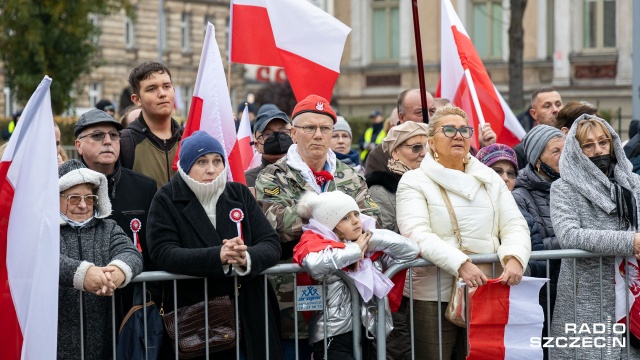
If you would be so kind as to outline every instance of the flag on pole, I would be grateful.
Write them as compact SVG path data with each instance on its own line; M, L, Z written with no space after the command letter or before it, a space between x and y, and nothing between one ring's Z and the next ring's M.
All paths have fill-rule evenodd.
M479 129L485 123L489 123L497 136L497 142L511 146L517 145L526 133L513 113L493 84L471 40L454 9L450 0L441 0L441 77L435 96L449 99L452 103L461 108L467 113L470 125L476 129L473 145L478 146L477 137L480 133Z
M4 360L31 359L56 359L58 306L59 262L60 241L57 158L50 93L51 78L45 76L27 104L0 161L0 323L0 352Z
M222 61L219 48L215 38L215 30L212 24L208 22L201 55L196 82L186 125L183 133L182 140L199 130L204 131L219 141L224 148L226 153L227 172L230 180L245 184L244 167L240 150L240 146L236 146L236 131L232 108ZM177 170L177 164L179 157L179 148L174 160L173 168Z
M543 359L543 351L541 347L531 347L531 337L540 337L542 333L544 314L542 308L538 302L540 289L548 279L522 277L522 281L517 286L502 285L498 280L490 280L487 285L478 287L470 300L469 339L469 351L468 360L523 359Z
M240 63L283 67L298 101L302 100L312 93L331 100L334 85L339 75L340 62L346 39L351 29L335 18L309 2L301 0L233 0L231 4L230 61Z
M626 324L626 317L630 312L629 323L629 330L635 337L640 338L640 300L636 301L640 293L640 268L637 260L634 256L628 257L624 257L616 256L615 287L615 318L616 322ZM626 276L628 283L624 281Z
M254 152L252 144L252 135L251 128L250 119L248 111L247 106L245 106L240 122L237 134L237 138L234 149L235 150L240 152L242 160L242 164L244 171L250 169L254 156Z

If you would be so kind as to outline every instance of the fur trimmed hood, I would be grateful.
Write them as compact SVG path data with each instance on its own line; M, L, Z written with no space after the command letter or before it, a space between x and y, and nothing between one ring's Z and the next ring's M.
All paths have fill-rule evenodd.
M96 194L98 197L98 201L94 208L97 212L96 218L105 218L112 214L112 208L108 192L108 185L106 177L102 174L87 168L77 168L66 173L59 178L59 192L61 193L66 190L77 185L84 184L91 184L98 188Z

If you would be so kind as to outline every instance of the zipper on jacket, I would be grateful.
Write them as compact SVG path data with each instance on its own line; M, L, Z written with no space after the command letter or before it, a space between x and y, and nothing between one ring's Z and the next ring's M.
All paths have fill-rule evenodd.
M84 339L82 343L86 349L83 349L86 356L87 329L86 324L86 300L85 296L84 291L80 291L80 296L82 299L82 309L79 310L85 315L82 318L82 325L83 331L82 335ZM79 259L83 258L82 254L81 233L82 229L77 229L77 239L79 255Z
M166 166L167 174L167 181L169 182L171 178L170 171L170 166L168 154L167 144L167 140L165 139L163 139L166 162L167 168Z

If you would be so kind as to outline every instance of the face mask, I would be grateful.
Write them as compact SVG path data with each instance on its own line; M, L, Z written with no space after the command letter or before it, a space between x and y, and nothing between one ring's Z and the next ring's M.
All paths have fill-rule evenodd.
M545 174L553 181L554 181L560 178L560 174L557 172L547 164L540 160L540 170Z
M293 143L292 138L288 135L284 133L279 132L275 132L264 141L263 150L264 154L271 155L275 155L286 154L289 148Z
M589 158L605 175L608 173L611 163L611 158L609 154L608 154L603 155L590 157Z

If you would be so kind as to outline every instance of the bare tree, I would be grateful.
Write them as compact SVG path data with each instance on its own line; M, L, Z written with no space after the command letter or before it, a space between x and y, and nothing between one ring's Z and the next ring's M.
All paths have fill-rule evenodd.
M512 109L517 110L524 108L523 91L523 55L524 41L523 18L525 10L527 4L527 0L510 0L510 17L509 40L509 104Z

